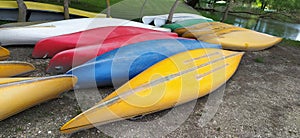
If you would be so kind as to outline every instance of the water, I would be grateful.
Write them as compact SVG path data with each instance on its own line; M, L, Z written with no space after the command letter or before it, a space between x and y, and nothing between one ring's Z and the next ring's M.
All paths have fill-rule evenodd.
M233 24L233 25L250 29L260 32L266 33L272 35L281 37L294 40L300 41L300 24L295 24L282 22L270 19L256 18L255 16L252 18L244 18L236 16L230 15L228 15L228 20L234 23ZM218 13L206 13L202 15L209 15L215 17L221 18L222 15Z
M300 24L294 24L286 23L274 20L268 19L260 19L262 18L254 19L245 19L236 17L234 21L234 25L242 27L247 28L261 32L277 36L294 40L300 41Z

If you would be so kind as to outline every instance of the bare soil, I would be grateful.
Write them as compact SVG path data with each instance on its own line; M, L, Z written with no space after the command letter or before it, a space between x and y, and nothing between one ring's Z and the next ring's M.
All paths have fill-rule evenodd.
M205 112L204 107L207 101L208 96L198 99L196 106L193 112L185 122L173 132L163 137L296 137L300 137L300 47L288 46L280 44L269 49L257 52L246 52L235 75L227 82L222 102L213 118L204 126L199 126L197 123L199 119ZM95 128L68 135L59 133L59 128L69 120L81 112L73 91L70 91L63 94L60 98L49 101L31 108L0 122L0 137L110 137ZM32 46L11 46L7 47L11 52L11 56L8 60L26 61L35 65L38 69L30 75L32 76L50 76L44 72L49 59L32 59L30 56L33 49ZM156 116L162 115L168 111L165 111L146 116L138 121L147 121L147 119L152 119ZM100 91L112 92L114 88L104 88ZM135 137L143 137L144 133L136 133Z

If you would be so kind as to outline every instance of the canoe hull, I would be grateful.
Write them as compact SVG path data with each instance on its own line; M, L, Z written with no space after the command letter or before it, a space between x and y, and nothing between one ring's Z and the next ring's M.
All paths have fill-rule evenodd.
M3 61L1 62L0 63L0 77L7 77L22 76L29 75L27 74L35 70L35 68L32 64L24 62L12 61Z
M6 48L0 46L0 62L2 60L6 60L10 55L9 49L8 51Z
M46 21L63 20L64 19L63 8L62 6L55 5L43 3L34 2L30 2L24 1L25 5L26 5L28 10L27 21L39 21L43 20ZM18 6L16 2L14 1L0 1L0 19L2 20L17 21L18 17ZM70 16L71 20L73 18L78 18L87 17L92 18L98 16L96 17L101 17L105 18L106 16L107 15L90 12L80 10L71 8L69 8Z
M84 64L74 68L66 73L68 74L72 74L78 77L78 83L76 84L76 88L83 88L98 87L93 84L97 84L99 86L112 86L118 87L141 72L158 62L177 53L189 50L201 48L220 48L220 45L211 44L200 42L196 40L180 39L166 39L164 40L155 40L142 42L126 46L109 52L95 58Z
M153 33L149 33L133 35L128 35L104 40L103 44L88 46L81 47L73 49L63 51L57 54L51 59L47 68L47 72L50 73L55 74L64 73L71 69L84 63L91 59L101 55L105 53L120 47L127 46L127 45L145 41L153 40L178 38L177 35L171 34L169 34L157 32Z
M76 83L76 78L73 76L69 75L66 75L62 76L57 76L41 78L36 78L32 79L13 82L0 85L0 121L5 119L26 109L43 102L57 97L63 92L70 90L73 86L74 83Z
M45 23L34 25L32 25L24 27L4 28L0 28L0 34L7 34L5 35L0 35L0 42L1 42L3 46L10 45L17 45L26 44L31 45L36 44L39 40L51 37L56 36L74 33L86 30L93 29L101 27L114 26L132 26L150 29L154 30L169 31L171 30L163 28L158 28L153 26L147 25L140 23L127 20L111 18L83 18L81 19L74 19L52 22Z
M43 11L28 10L29 14L26 20L27 21L51 21L64 20L64 15L63 13L59 13ZM16 9L0 9L0 19L2 20L13 21L17 21L18 17L18 10ZM70 19L79 18L84 18L83 16L71 15L70 14Z
M167 14L163 14L165 15L148 16L144 16L142 19L143 23L147 24L151 24L149 23L153 22L155 26L160 26L165 25L169 15ZM210 19L200 15L187 13L176 13L173 15L172 22L177 22L185 20L194 19L201 19L212 20Z
M12 78L0 78L0 85L5 84L11 83L14 82L22 81L27 80L33 79L35 78L27 77L14 77Z
M197 49L175 55L156 64L143 72L128 82L94 106L71 120L61 127L61 131L65 133L71 133L76 131L93 127L99 125L140 115L143 115L167 109L190 101L208 94L221 86L233 75L237 68L242 57L243 53L238 53L229 51L214 49Z
M208 22L213 22L213 20L203 19L191 19L187 20L181 21L171 24L166 24L161 27L172 29L171 30L173 31L179 28L183 28L191 26L196 24Z
M278 43L283 39L281 38L262 33L247 29L234 26L227 24L215 22L213 23L202 23L192 26L185 28L180 28L175 30L178 34L182 34L183 37L191 38L192 37L205 42L217 44L221 44L223 48L224 49L237 50L250 51L254 51L263 50L273 46L274 45ZM202 30L204 30L209 30L206 32Z
M106 27L97 28L89 30L88 30L75 33L58 36L53 37L44 39L39 41L35 46L32 55L33 58L39 58L52 57L56 54L62 51L75 48L93 45L98 45L107 43L106 40L108 39L129 35L141 34L158 32L165 33L165 35L177 36L177 34L168 32L163 32L149 29L136 27L126 26L110 26Z

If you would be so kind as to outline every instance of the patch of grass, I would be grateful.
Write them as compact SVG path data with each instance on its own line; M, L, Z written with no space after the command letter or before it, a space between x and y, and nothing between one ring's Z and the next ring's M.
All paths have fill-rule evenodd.
M253 60L258 63L264 63L264 58L260 57L256 58Z
M284 38L281 43L278 44L281 46L291 46L300 47L300 41L290 40L292 39L286 39Z
M77 109L76 110L76 114L81 114L82 112L83 111L79 108Z
M10 21L0 20L0 25L10 23L12 23L12 21Z
M18 127L15 129L15 131L20 132L20 131L24 131L22 128Z

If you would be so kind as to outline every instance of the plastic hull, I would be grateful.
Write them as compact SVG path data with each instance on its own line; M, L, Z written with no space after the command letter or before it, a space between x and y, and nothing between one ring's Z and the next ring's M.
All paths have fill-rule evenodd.
M95 58L84 64L74 68L66 73L72 74L78 77L78 83L76 84L76 88L85 88L96 87L95 83L99 86L109 86L113 85L117 87L123 84L129 80L154 64L177 53L189 50L201 48L220 48L220 45L211 44L200 42L196 40L178 39L167 39L163 40L155 40L142 42L126 46L109 52Z
M162 26L165 28L168 28L172 30L173 31L179 28L182 28L191 26L196 24L209 22L213 22L213 20L205 19L191 19L187 20L181 21L174 23L170 24L166 24Z
M182 34L183 37L187 37L190 38L192 37L205 42L217 44L221 44L224 49L238 50L251 51L256 51L266 49L278 43L283 39L281 38L262 33L247 29L234 26L222 23L216 22L213 23L203 23L192 26L185 28L180 28L175 30L178 34Z
M127 20L111 18L84 18L80 19L74 19L52 22L44 23L40 24L32 25L24 27L2 28L0 30L0 34L7 34L5 35L0 35L0 41L4 47L6 45L10 45L27 44L32 45L36 44L39 40L44 39L50 37L68 34L74 33L82 31L101 27L114 26L132 26L151 29L156 30L169 31L169 29L162 28L158 28L153 26L147 25L140 23Z
M0 120L6 119L6 118L18 113L26 109L43 102L58 97L61 93L72 89L74 83L76 83L76 77L69 75L62 76L56 76L41 78L35 78L27 80L22 80L9 83L1 84L0 87Z
M0 62L2 60L6 60L10 55L9 49L8 51L7 49L0 46Z
M32 64L24 62L14 61L1 61L0 64L0 77L5 77L22 76L27 75L29 73L35 70L35 68Z
M168 14L164 14L164 15L146 16L145 15L142 19L143 23L148 24L152 22L154 22L154 25L157 26L161 26L165 24L166 24L167 20L169 15ZM187 13L176 13L173 15L172 22L176 22L192 19L201 19L212 20L210 19L200 15Z
M129 35L141 34L155 32L160 32L162 31L158 31L150 29L136 27L128 26L110 26L106 27L97 28L89 30L88 30L75 33L58 36L47 38L39 41L35 46L32 55L33 58L41 58L52 57L59 52L66 50L85 46L96 45L107 43L106 39L116 38L114 39L117 41L123 41L123 39L117 40L116 36L117 37ZM172 35L177 36L177 34L168 32L163 32L161 32L167 34L165 35Z
M140 42L151 40L155 40L173 38L177 38L177 34L166 33L154 32L156 33L151 33L128 35L104 40L102 44L89 46L81 47L73 49L63 51L57 54L50 60L49 65L46 72L55 74L64 73L71 69L73 67L75 67L84 63L91 59L101 55L117 48Z
M28 12L30 13L27 18L28 21L33 21L48 20L46 21L53 20L63 20L64 18L63 11L63 7L61 6L43 3L35 2L30 2L26 1L24 2L27 7ZM0 1L0 19L2 20L6 20L17 21L18 17L18 6L16 1ZM91 18L96 17L101 17L105 18L106 16L105 14L101 14L85 11L72 8L69 8L70 17L72 18L87 17Z
M99 125L140 115L143 115L167 109L190 101L206 95L215 90L225 83L235 72L241 60L243 53L234 52L216 49L198 49L181 53L164 60L154 65L137 76L128 82L94 106L86 111L77 116L62 126L60 130L65 133L70 133L84 129L87 129Z

